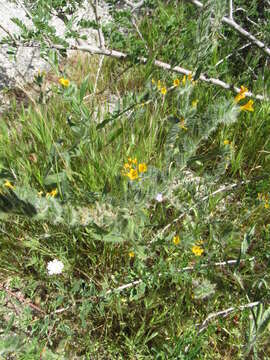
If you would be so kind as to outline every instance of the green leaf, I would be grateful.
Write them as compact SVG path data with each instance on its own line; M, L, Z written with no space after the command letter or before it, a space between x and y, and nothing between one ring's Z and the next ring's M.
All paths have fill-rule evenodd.
M67 178L66 172L62 171L64 172L55 173L47 176L46 177L44 180L44 185L48 186L53 184L57 184L62 182L66 180Z
M241 248L239 254L236 266L236 270L238 268L242 257L245 256L250 245L252 239L254 235L255 229L255 224L244 236L244 238L241 244Z
M81 104L86 94L88 87L89 76L88 74L81 84L80 89L79 96L79 100Z
M112 134L111 134L107 143L105 146L108 146L110 144L123 133L123 128L121 128L123 127L119 128L112 132Z

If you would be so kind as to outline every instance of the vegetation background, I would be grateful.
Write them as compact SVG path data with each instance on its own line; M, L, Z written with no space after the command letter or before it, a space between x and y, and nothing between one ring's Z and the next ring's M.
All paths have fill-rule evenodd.
M102 25L97 12L95 21L80 21L81 28L92 27L98 30L100 45L94 49L83 45L79 29L73 29L73 12L83 2L58 0L23 2L34 27L29 29L18 20L14 20L21 29L20 37L8 33L4 42L9 44L11 55L20 44L40 47L43 55L52 65L51 73L37 73L33 84L26 85L19 102L12 90L8 95L14 98L11 109L0 117L0 204L1 214L0 355L8 359L270 359L269 333L270 307L269 284L270 248L269 229L270 111L269 99L270 89L269 47L270 41L270 6L268 0L200 1L166 1L146 0L139 3L109 1L112 22ZM63 38L58 38L49 21L53 13L66 21L68 30ZM74 57L67 59L66 52L71 38L76 40ZM56 258L64 266L48 272L48 264Z

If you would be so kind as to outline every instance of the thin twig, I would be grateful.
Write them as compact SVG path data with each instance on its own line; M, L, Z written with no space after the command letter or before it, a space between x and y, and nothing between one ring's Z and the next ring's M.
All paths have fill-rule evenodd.
M270 48L265 44L243 28L232 19L223 16L222 21L231 27L235 30L240 34L245 37L260 49L267 55L270 56ZM193 4L199 8L203 8L203 3L197 0L186 0Z
M132 19L131 17L131 22L135 29L138 34L138 35L142 41L145 45L146 48L149 52L149 49L147 43L143 37L140 31L136 21L137 20L135 15L134 13Z
M238 310L243 310L247 308L252 308L257 306L261 304L260 300L255 302L251 302L247 304L239 306L240 307L231 307L227 309L213 313L212 313L209 315L208 316L199 327L199 329L198 334L199 334L204 330L206 329L210 321L211 321L217 317L221 316L224 317L228 316L231 312Z
M23 9L30 19L32 19L32 15L29 11L25 6L21 0L16 0L17 4L19 4Z
M0 28L6 33L7 33L9 37L13 40L14 43L16 43L16 40L14 36L12 36L14 35L10 33L8 29L7 29L2 25L0 23Z
M105 49L105 41L101 26L99 19L100 21L100 19L98 15L98 0L95 0L95 5L94 5L91 0L90 3L94 11L95 16L97 25L98 27L98 34L100 47L101 49ZM99 64L96 76L93 92L95 94L96 92L98 81L102 67L104 59L104 55L103 54L99 60Z
M120 286L120 287L113 289L109 289L105 294L105 296L113 293L117 293L121 292L126 289L132 288L142 283L143 282L142 278L134 281ZM213 263L203 264L198 267L198 269L204 268L215 267L219 267L235 265L238 261L239 260L226 260L228 261L224 261ZM191 271L195 270L196 266L189 266L176 270L177 273L183 273L181 272ZM250 262L254 261L255 259L253 256L252 258L246 259L241 260L240 263L247 261ZM163 272L158 274L159 277L166 275L167 274Z
M143 6L144 2L144 0L139 1L138 3L134 3L128 0L124 0L125 3L133 9L131 11L133 12Z
M101 49L95 46L89 45L72 45L67 48L61 45L54 44L50 47L59 50L70 50L86 52L93 54L102 55L108 56L120 59L127 59L128 55L125 53L119 51L106 49ZM226 83L218 79L213 78L209 78L207 75L201 74L199 78L201 81L222 87L223 89L235 91L233 92L237 93L241 92L239 88L231 84ZM173 66L167 63L158 60L154 60L153 63L156 66L160 68L178 73L185 75L192 75L192 71L186 69L179 66ZM244 94L248 97L252 97L260 100L267 100L268 98L261 95L256 95L251 92L247 92ZM144 57L138 57L137 59L140 63L145 64L148 62L148 59ZM39 45L33 44L24 47L39 47Z
M4 291L9 295L16 298L19 302L25 305L27 305L33 309L45 315L46 315L46 312L40 308L36 305L28 301L22 296L20 296L10 290L6 288L5 288L3 284L0 284L0 289Z
M260 28L259 24L258 24L252 20L247 16L246 17L245 16L246 20L255 26L259 28ZM240 8L235 9L234 13L238 12L239 11L243 11L241 12L247 13L247 10L244 9L240 7Z
M219 65L232 56L237 52L237 53L244 49L248 47L253 43L250 42L237 49L233 52L229 54L225 57L218 61L215 65L215 67L219 66Z
M233 0L229 0L229 19L233 20Z
M194 210L198 204L196 204L188 209L186 212L182 213L170 223L166 225L163 229L158 232L150 242L150 244L151 244L157 241L157 239L161 236L173 225L178 222L187 214ZM241 186L246 184L250 182L250 180L246 180L248 181L242 181L239 183L231 184L227 186L221 187L221 188L206 196L202 198L201 202L200 203L205 201L211 197L219 193L226 191L232 190L233 188Z

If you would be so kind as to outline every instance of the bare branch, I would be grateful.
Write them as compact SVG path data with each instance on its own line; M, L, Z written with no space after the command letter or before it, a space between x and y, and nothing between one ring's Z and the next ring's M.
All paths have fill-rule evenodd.
M248 47L253 43L250 42L237 49L233 52L229 54L225 57L217 62L215 65L215 67L219 66L222 63L229 58L234 55L235 52L237 52L237 53L244 49Z
M199 327L199 329L198 334L199 334L204 330L206 329L210 321L211 321L217 317L221 317L220 316L224 317L228 316L231 312L238 310L243 310L247 308L252 308L257 306L262 303L259 301L255 301L257 302L251 302L247 304L239 306L240 307L231 307L229 308L218 312L212 313L209 315L208 316Z
M229 0L229 19L233 20L233 0Z
M265 44L243 28L232 19L226 17L222 17L222 22L226 23L228 25L238 32L240 34L245 37L260 49L267 55L270 56L270 48L265 45ZM200 8L203 8L203 4L200 1L196 0L186 0Z
M132 288L142 283L142 279L139 279L134 281L120 286L120 287L113 289L109 289L105 294L105 295L109 295L113 293L118 293L126 289ZM219 267L235 265L238 261L239 260L226 260L228 261L224 261L213 263L204 264L200 265L199 269L204 268L215 267ZM189 271L193 271L195 268L195 266L189 266L175 271L178 273ZM247 261L250 262L254 261L255 259L253 256L252 258L246 259L241 260L240 263ZM163 272L158 274L159 277L166 275L167 274Z
M84 45L76 46L78 45L73 45L67 48L61 45L54 44L50 47L60 50L73 50L87 52L89 53L114 57L120 59L126 59L128 55L120 51L105 49L101 49L95 46L89 45ZM240 88L237 87L231 84L226 83L218 79L212 78L207 77L207 75L201 74L199 80L221 87L227 90L232 90L236 93L240 93ZM157 60L152 63L156 66L165 70L173 71L174 72L185 75L192 75L192 71L186 69L179 66L174 66L174 67L167 63ZM267 97L260 95L256 95L250 92L245 93L246 97L251 97L255 98L259 100L267 100ZM148 59L144 57L138 57L138 61L143 64L147 63ZM37 45L30 45L33 47Z
M182 213L176 218L171 222L169 223L154 236L150 243L151 244L157 241L157 239L161 236L170 228L176 223L178 222L189 213L194 210L198 204L196 204L188 209L186 212ZM235 188L246 184L252 181L250 180L246 180L248 181L242 181L238 183L227 185L229 186L224 186L210 194L202 198L201 202L203 202L207 200L211 197L217 194L222 192L231 190Z
M16 43L16 39L14 37L8 30L9 29L7 29L2 25L0 23L0 28L12 39L14 43Z
M94 5L91 0L90 3L94 11L95 16L98 27L98 34L100 46L101 49L105 49L105 41L101 26L99 19L100 21L100 19L98 15L98 0L95 0L95 5ZM104 55L102 55L99 61L99 66L98 68L95 82L93 91L94 95L96 92L98 81L102 67L104 59Z
M9 295L17 299L19 302L32 308L32 309L45 315L46 313L45 311L40 308L36 305L32 303L31 302L26 300L22 295L19 295L6 288L3 284L0 284L0 289L4 291Z
M144 2L144 0L139 1L138 3L134 3L128 0L124 0L125 3L132 8L131 12L133 12L143 6Z
M21 0L16 0L17 4L21 6L30 19L32 19L32 14L30 12L25 6Z

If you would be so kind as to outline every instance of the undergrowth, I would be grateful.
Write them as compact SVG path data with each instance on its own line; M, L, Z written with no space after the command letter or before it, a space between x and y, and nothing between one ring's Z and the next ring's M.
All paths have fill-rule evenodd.
M0 264L1 284L0 300L1 318L0 354L11 359L218 359L269 358L269 290L270 238L269 175L270 165L269 124L270 108L268 100L249 102L244 89L239 100L232 91L204 83L195 78L201 71L232 84L246 87L256 93L266 94L269 89L269 70L265 65L265 57L253 46L246 57L233 55L216 67L219 61L243 43L230 29L222 30L220 22L226 10L220 1L216 3L214 28L208 28L209 18L214 15L211 6L197 19L197 9L184 2L169 4L149 3L149 14L139 22L140 36L129 21L132 14L119 11L114 14L114 22L103 29L108 42L119 50L128 49L130 57L125 61L106 58L94 93L97 70L100 65L98 56L77 55L60 63L54 51L49 54L55 70L48 74L36 74L35 83L38 95L31 94L28 106L14 102L14 107L1 116L0 157L1 260ZM156 59L193 70L192 76L184 76L155 67L151 59ZM47 264L56 258L65 265L61 274L48 275ZM148 56L150 60L144 66L133 60L139 55ZM127 28L130 32L116 31L120 26ZM217 313L227 309L227 314Z

